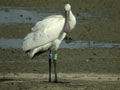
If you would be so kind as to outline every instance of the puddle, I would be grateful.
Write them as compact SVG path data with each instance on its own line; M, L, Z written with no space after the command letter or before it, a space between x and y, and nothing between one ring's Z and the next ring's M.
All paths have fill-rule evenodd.
M21 48L23 40L24 39L12 39L0 38L0 48Z
M48 16L58 14L62 14L57 12L59 11L55 11L55 10L51 8L51 10L49 11L42 10L40 11L30 9L28 10L24 8L20 7L0 7L0 24L7 24L22 23L37 23L35 22L39 21ZM77 19L77 23L80 24L86 24L97 21L101 19L107 19L108 17L99 13L91 13L85 12L81 12L79 13L76 15L75 15Z
M25 10L21 8L3 8L1 9L0 7L0 24L7 24L22 23L34 23L38 21L43 19L43 18L53 14L54 13L48 12L50 13L40 13L36 11L32 10Z
M76 49L80 49L93 48L116 48L114 47L120 48L120 43L108 43L102 42L88 41L90 42L86 41L78 40L80 41L75 41L70 43L66 43L64 40L60 46L60 48ZM0 48L21 48L22 46L23 39L14 39L0 38Z

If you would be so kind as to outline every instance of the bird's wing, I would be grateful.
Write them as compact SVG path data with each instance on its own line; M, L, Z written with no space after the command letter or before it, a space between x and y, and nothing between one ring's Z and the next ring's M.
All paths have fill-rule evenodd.
M38 21L32 29L32 31L39 31L37 30L43 31L49 28L50 27L52 26L50 25L57 23L64 18L63 16L59 15L51 15L53 16L49 16L42 20L43 21Z
M32 32L27 35L24 39L22 49L23 47L24 52L25 51L41 46L46 44L52 41L53 41L58 38L59 35L62 31L64 24L65 20L63 16L59 15L52 15L54 16L50 16L41 21L37 22L35 26L32 28Z

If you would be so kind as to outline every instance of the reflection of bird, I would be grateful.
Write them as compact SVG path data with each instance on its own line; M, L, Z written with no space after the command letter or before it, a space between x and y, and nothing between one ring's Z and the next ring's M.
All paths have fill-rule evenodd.
M53 59L55 75L55 82L57 82L56 64L57 56L57 51L59 47L60 44L65 37L66 35L66 33L68 33L74 28L76 24L76 20L73 14L72 13L70 4L66 4L65 7L65 17L64 17L61 15L55 15L49 16L44 19L41 21L37 22L35 26L32 28L32 32L30 33L24 38L23 45L22 47L25 52L26 52L32 59L35 55L48 50L50 51L49 58L49 82L51 82L51 65L52 59ZM54 51L54 57L53 57L51 49L52 50Z

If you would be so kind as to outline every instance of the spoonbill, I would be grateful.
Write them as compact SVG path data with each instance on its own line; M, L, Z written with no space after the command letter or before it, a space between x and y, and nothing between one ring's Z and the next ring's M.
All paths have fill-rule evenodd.
M76 23L76 19L71 10L71 5L69 4L65 4L64 11L65 9L65 16L59 15L52 15L47 17L41 21L38 21L32 29L32 32L27 35L24 39L22 49L27 53L30 58L33 58L35 55L49 50L49 82L51 82L51 64L53 60L54 68L55 78L55 82L58 82L57 75L56 64L57 58L58 54L57 56L57 51L62 41L65 37L67 33L68 33L75 27ZM54 54L51 53L54 52Z

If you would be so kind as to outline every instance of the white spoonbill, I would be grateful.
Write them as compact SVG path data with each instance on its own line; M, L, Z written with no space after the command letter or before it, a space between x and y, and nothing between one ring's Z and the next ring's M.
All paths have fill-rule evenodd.
M43 21L38 21L32 29L32 32L30 33L24 38L23 45L22 47L25 52L32 58L37 54L43 52L47 51L48 50L50 51L49 56L49 82L51 82L51 66L52 60L53 60L55 76L55 82L58 82L57 78L56 65L57 55L57 51L62 41L65 37L67 33L68 33L75 27L76 23L76 19L71 10L71 5L69 4L65 4L65 8L64 6L65 12L65 16L59 15L55 15L49 16L42 20ZM52 55L52 50L54 51L54 55Z

